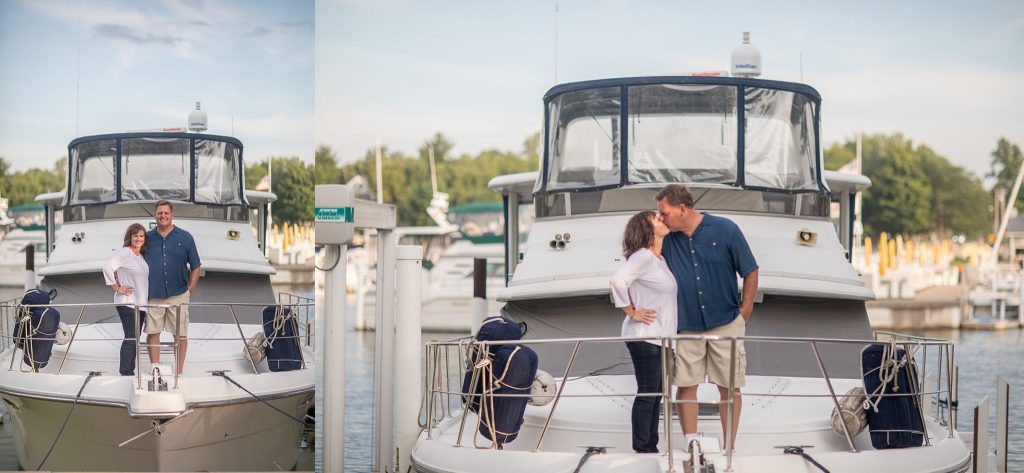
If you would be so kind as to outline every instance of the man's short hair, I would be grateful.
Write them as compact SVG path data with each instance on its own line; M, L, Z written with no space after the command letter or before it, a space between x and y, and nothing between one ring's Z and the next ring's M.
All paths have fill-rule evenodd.
M170 201L166 200L161 200L157 202L156 203L154 208L154 212L155 211L161 206L165 205L169 207L172 213L173 213L173 205Z
M660 201L664 199L672 206L684 205L688 208L693 208L694 204L693 197L687 186L680 184L669 184L662 189L656 196L656 201Z

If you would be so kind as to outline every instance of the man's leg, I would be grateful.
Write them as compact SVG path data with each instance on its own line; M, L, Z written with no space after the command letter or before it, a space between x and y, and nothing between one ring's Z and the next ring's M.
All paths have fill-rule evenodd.
M735 451L735 442L740 416L742 404L742 399L739 388L734 389L735 396L733 399L733 420L731 434L731 441L727 447ZM728 423L727 408L727 404L719 404L719 411L723 434L723 441L726 437L727 427ZM728 388L721 386L717 386L720 394L720 398L723 402L728 400Z
M680 423L684 436L697 433L697 424L699 407L696 402L697 396L698 386L692 386L680 387L677 391L677 400L686 402L679 404L680 419Z

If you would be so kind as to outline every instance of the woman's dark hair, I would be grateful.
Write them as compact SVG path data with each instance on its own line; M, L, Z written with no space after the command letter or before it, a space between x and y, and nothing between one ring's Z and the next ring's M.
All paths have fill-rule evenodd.
M639 212L631 217L626 226L622 242L623 253L627 258L640 249L650 247L654 240L654 228L651 219L656 217L656 212L649 210Z
M140 231L145 235L146 234L146 230L144 226L138 223L132 223L128 228L125 234L124 238L123 247L131 247L131 239L133 235ZM140 251L145 252L148 247L148 237L141 247Z

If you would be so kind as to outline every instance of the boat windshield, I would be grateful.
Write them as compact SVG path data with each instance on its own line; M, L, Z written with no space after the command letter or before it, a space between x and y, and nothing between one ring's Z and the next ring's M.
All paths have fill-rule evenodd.
M609 80L558 86L546 95L547 143L542 174L534 191L544 193L609 189L633 184L676 183L722 185L744 189L793 193L819 193L825 189L819 175L818 117L819 95L809 86L770 81L728 78L679 77Z
M185 133L130 133L121 135L109 135L81 138L69 144L69 184L63 207L96 204L166 200L210 205L245 205L242 189L242 144L233 138Z

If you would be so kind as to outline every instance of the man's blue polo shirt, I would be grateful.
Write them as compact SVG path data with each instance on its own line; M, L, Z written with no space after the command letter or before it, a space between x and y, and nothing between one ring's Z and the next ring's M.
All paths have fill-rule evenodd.
M143 255L149 267L149 298L165 298L182 294L188 290L188 282L191 268L198 268L201 264L193 237L189 232L174 226L166 238L162 237L155 228L147 232L147 250Z
M664 239L662 252L678 286L678 331L705 331L731 323L739 313L741 298L738 290L736 274L746 277L758 267L744 236L736 224L728 219L703 213L703 218L691 237L680 231L672 232Z

